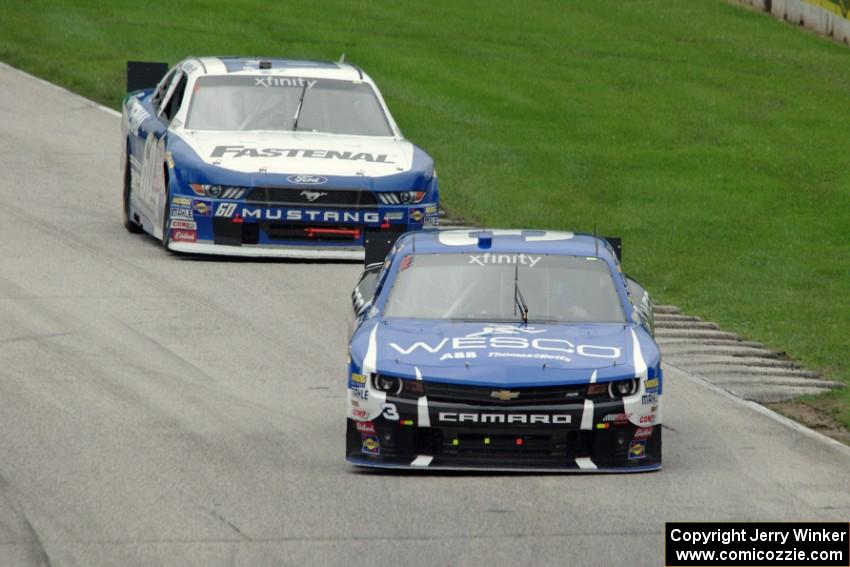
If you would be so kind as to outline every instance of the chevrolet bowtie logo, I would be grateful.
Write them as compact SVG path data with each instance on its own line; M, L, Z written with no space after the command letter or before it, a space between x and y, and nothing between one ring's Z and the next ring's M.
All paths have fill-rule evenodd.
M507 401L515 399L519 397L520 392L513 392L508 390L492 391L490 397L497 399L501 401Z

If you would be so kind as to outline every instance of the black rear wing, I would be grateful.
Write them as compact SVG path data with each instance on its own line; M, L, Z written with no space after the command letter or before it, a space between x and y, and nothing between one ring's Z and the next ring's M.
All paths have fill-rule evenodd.
M368 266L379 263L383 263L387 255L392 248L396 241L404 232L384 230L366 230L364 236L364 245L365 251L364 266Z
M165 75L169 68L168 63L155 62L127 61L127 92L142 90L156 87L159 82Z
M601 238L605 240L610 244L614 251L616 257L618 261L622 261L622 237L610 237L606 236Z

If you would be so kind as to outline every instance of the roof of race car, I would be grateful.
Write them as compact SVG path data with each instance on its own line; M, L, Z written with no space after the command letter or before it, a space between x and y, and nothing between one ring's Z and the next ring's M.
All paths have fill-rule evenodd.
M180 67L188 74L210 75L249 74L253 75L260 73L275 76L307 76L321 78L352 80L366 80L370 79L357 66L343 62L329 62L289 59L254 57L211 57L191 57L181 62Z
M500 253L521 253L556 254L594 257L599 256L616 261L613 250L606 240L591 235L560 231L528 230L475 229L477 230L429 230L409 232L398 239L400 249L409 247L414 253Z

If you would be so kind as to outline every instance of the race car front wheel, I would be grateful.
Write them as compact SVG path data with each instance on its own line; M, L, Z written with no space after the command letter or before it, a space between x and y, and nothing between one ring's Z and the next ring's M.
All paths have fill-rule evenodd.
M162 246L169 252L170 236L170 211L171 201L168 176L167 172L163 169L164 197L164 201L162 215Z
M131 213L132 185L132 169L129 162L129 153L125 151L124 168L123 191L123 224L126 230L134 234L138 234L143 232L143 228L138 224L132 220Z

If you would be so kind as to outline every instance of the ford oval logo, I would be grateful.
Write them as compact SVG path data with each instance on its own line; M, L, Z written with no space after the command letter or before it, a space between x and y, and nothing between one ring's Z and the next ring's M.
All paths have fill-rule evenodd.
M323 184L327 182L327 178L319 176L309 175L293 175L286 178L290 183L312 185L319 185Z

